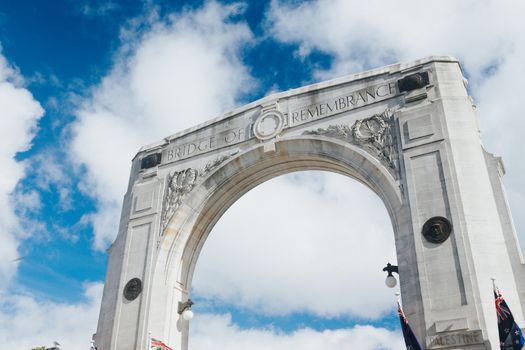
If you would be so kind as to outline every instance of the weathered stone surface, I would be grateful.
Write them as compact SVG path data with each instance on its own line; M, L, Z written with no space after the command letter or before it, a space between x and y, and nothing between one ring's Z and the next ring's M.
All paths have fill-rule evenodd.
M95 343L101 349L146 349L148 332L177 349L188 349L188 323L177 314L177 303L188 298L196 260L213 224L232 203L253 187L275 176L303 169L319 169L346 174L366 184L381 197L392 219L399 265L400 285L406 313L418 338L430 348L469 349L498 349L498 337L490 276L497 277L518 323L523 324L524 267L500 178L503 172L500 160L482 150L472 103L466 91L458 61L448 57L431 57L410 63L394 65L273 95L239 108L219 118L166 138L160 142L141 149L133 161L128 192L125 197L118 237L111 248L106 282ZM433 242L423 238L422 227L432 216L449 219L453 230L445 240ZM142 291L132 300L125 299L123 291L127 282L135 277L142 281Z

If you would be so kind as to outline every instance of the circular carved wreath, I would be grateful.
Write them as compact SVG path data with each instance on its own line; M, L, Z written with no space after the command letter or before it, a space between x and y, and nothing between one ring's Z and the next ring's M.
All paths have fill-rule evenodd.
M374 115L371 117L356 121L356 122L353 126L353 134L356 140L363 142L377 142L382 136L387 129L388 125L386 121L378 115Z
M275 137L283 130L284 124L284 117L281 112L276 110L272 110L266 112L259 117L254 124L253 129L253 133L259 140L263 141L268 140ZM265 129L265 123L267 128Z
M195 184L195 181L197 177L197 170L189 168L174 174L169 185L170 189L175 193L182 195L186 194L192 189Z

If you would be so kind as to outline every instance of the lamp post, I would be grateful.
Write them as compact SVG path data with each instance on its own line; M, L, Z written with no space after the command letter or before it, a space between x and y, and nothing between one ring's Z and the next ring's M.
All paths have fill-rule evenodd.
M392 273L394 272L398 274L399 274L398 267L398 266L387 263L387 266L383 268L383 271L385 271L388 273L386 278L385 281L386 286L390 288L394 288L397 284L397 280L393 275Z
M191 311L191 306L195 303L190 299L189 298L186 302L179 302L178 305L178 314L181 315L184 320L188 321L192 319L194 315L192 309Z

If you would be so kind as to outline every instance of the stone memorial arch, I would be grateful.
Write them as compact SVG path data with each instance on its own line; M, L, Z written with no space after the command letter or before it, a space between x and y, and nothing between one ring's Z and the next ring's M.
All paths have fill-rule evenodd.
M289 172L316 169L348 175L372 189L384 202L392 222L399 267L400 286L406 313L421 343L428 349L500 349L490 276L496 277L519 325L525 325L523 317L525 281L521 255L501 179L505 171L501 159L485 151L482 147L473 103L466 90L466 83L458 61L449 57L431 57L410 63L393 65L272 95L141 149L133 160L128 190L125 196L118 235L110 250L107 274L95 342L100 350L143 350L147 348L149 334L178 350L187 350L189 323L180 315L179 305L189 299L193 272L201 249L214 225L225 211L242 195L264 181Z

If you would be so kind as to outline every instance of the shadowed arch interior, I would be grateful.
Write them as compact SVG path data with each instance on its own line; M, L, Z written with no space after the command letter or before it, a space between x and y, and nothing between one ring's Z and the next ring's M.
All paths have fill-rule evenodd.
M392 222L394 232L399 231L395 213L402 209L401 191L395 184L395 180L390 172L385 169L379 162L357 147L321 137L303 137L276 143L276 152L264 152L263 147L258 147L236 157L225 164L208 178L201 186L205 191L196 192L187 200L189 207L193 203L202 203L201 207L197 210L200 214L192 221L199 224L192 225L190 236L182 254L182 266L178 281L189 292L194 271L199 254L209 234L216 223L232 204L254 187L268 180L287 173L305 170L320 170L332 172L348 176L364 184L378 195L384 203ZM166 273L171 274L170 269L168 263ZM203 201L202 195L206 196Z

